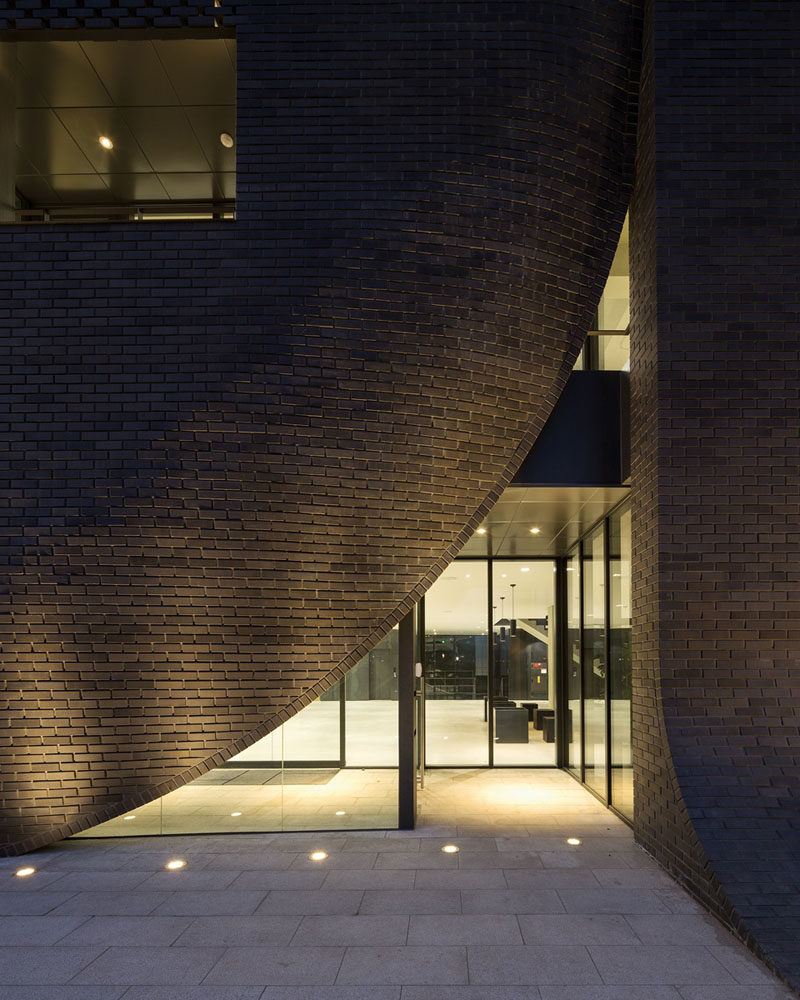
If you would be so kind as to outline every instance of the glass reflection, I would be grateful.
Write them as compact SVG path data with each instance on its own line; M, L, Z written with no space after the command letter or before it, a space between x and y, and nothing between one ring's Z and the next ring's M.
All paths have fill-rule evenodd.
M345 676L345 758L348 766L398 766L398 734L397 729L398 707L398 628L396 625L382 641Z
M555 712L553 670L555 660L554 569L552 561L498 561L493 563L493 606L496 610L493 631L494 667L494 765L553 765L555 761Z
M631 657L631 510L628 506L609 518L609 571L610 593L609 654L611 773L611 802L617 810L629 818L633 819L633 779L631 749L632 710Z
M586 538L583 546L583 661L584 727L584 781L605 799L607 794L606 783L606 711L605 694L606 672L605 644L606 638L605 599L604 532L602 526Z
M567 559L566 580L567 619L566 623L567 673L566 693L567 697L566 730L567 752L567 766L580 777L582 757L582 749L581 706L582 702L581 637L581 579L579 554L576 548Z
M434 766L486 766L488 762L488 638L487 634L488 570L485 561L460 560L453 563L428 591L425 598L425 626L424 661L426 720L426 764Z

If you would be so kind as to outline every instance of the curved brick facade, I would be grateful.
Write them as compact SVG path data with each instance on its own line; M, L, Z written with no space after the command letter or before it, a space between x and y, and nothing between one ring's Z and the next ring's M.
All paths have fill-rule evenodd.
M325 688L379 638L446 565L525 456L567 377L609 265L629 193L636 40L635 6L629 2L303 3L242 4L238 13L238 221L7 229L1 232L4 358L2 370L10 506L4 519L3 676L12 697L0 752L5 850L22 850L90 825L177 786L274 727Z
M800 729L800 634L797 630L800 492L800 371L797 215L800 83L793 72L800 29L800 13L794 4L701 2L687 6L650 0L647 12L637 179L631 219L632 260L634 596L636 836L789 980L800 986Z

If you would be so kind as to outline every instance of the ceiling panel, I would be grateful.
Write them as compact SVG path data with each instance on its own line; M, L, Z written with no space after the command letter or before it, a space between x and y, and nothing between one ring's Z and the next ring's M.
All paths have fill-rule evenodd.
M214 189L213 176L209 173L158 173L158 177L171 199L180 200L195 200L199 201L212 200L214 196Z
M53 110L42 109L20 109L17 113L17 141L27 159L39 173L46 175L72 173L92 173L92 166Z
M113 102L118 106L168 106L180 104L178 96L152 42L142 40L116 41L86 41L81 43L82 48Z
M157 175L152 173L115 173L102 175L104 181L113 194L115 202L122 204L128 204L138 202L164 201L168 196Z
M152 166L144 154L119 110L115 108L81 108L77 109L60 109L56 113L66 129L96 171L105 173L120 172L152 172ZM105 150L98 141L100 136L108 136L114 143L113 149Z
M78 42L65 41L17 42L17 58L26 72L25 77L35 80L38 91L52 107L80 107L109 105L113 103Z
M185 114L209 164L214 172L230 172L235 170L236 156L234 148L226 149L220 142L220 134L226 132L234 137L236 123L234 106L222 106L187 108Z
M188 39L184 40L160 40L153 43L164 66L181 103L185 105L201 105L230 104L235 85L235 72L224 39Z
M17 188L25 200L36 205L52 205L57 204L59 200L48 182L39 174L33 175L23 175L17 177Z
M126 108L122 113L154 170L159 173L192 173L209 171L209 165L182 108Z
M113 196L101 177L95 173L88 174L61 174L53 175L48 178L59 202L67 205L72 204L107 204L113 201Z

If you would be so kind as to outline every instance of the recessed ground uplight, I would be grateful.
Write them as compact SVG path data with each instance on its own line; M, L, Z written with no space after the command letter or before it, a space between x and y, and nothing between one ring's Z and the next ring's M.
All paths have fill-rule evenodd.
M338 810L340 811L336 811L335 815L338 816L343 816L346 814L344 810Z
M234 140L231 134L225 132L221 132L219 138L219 140L222 146L228 149L233 148L234 144Z
M318 850L313 852L309 855L309 859L316 862L321 862L328 858L327 852L320 850Z
M136 818L135 814L126 815L126 816L122 818L126 821L134 820Z
M182 868L186 865L186 861L181 859L175 859L168 862L165 866L166 869L171 870L178 870Z
M113 149L114 145L113 141L107 136L103 135L98 137L98 142L104 149L109 150Z
M450 854L454 854L459 852L459 847L455 845L450 844L442 847L441 849L443 853Z
M531 527L530 529L530 533L535 535L540 533L541 529L537 527Z
M521 567L520 571L523 573L531 572L530 571L530 567Z
M233 817L238 817L242 815L243 814L239 811L235 811L230 814L232 818Z
M26 877L36 873L36 868L28 866L16 870L15 875L17 877Z
M566 843L572 846L580 846L582 842L579 838L573 837L569 837L571 838L567 838Z

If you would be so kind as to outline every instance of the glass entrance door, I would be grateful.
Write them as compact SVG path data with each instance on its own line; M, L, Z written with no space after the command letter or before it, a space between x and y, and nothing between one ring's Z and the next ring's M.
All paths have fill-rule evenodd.
M555 766L555 577L553 560L477 560L456 559L426 594L424 602L424 660L426 740L426 765L435 767L502 766Z

